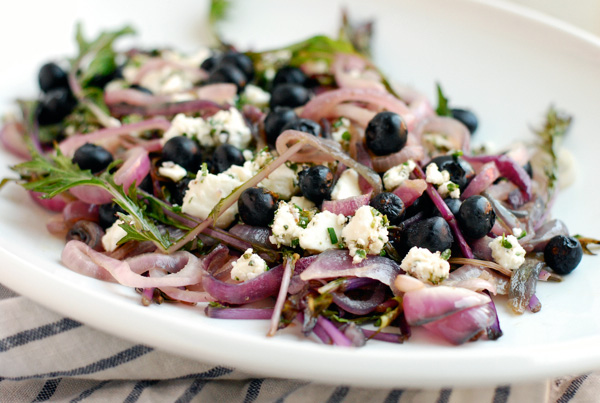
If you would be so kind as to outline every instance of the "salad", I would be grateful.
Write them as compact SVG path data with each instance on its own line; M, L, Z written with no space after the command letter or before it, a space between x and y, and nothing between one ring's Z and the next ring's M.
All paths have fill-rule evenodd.
M412 328L420 325L455 345L478 339L496 339L503 335L492 296L519 314L539 311L541 304L535 293L537 281L557 281L576 268L592 239L571 237L564 223L551 219L550 209L558 189L558 146L572 118L550 107L535 144L522 144L495 154L471 147L471 134L477 130L477 117L469 110L452 108L439 85L437 106L416 90L390 83L368 57L369 26L353 27L345 19L339 39L317 36L281 49L243 53L226 44L186 56L171 49L115 51L113 42L134 31L128 27L88 40L78 28L79 53L71 60L46 63L39 71L40 99L19 101L21 116L6 118L0 139L7 149L27 160L11 168L19 175L2 182L20 182L42 206L58 213L47 225L49 232L67 239L61 258L64 265L78 273L138 289L144 304L172 301L203 304L205 314L212 318L269 320L268 336L287 326L300 326L303 332L332 345L359 346L371 339L400 343L410 338Z

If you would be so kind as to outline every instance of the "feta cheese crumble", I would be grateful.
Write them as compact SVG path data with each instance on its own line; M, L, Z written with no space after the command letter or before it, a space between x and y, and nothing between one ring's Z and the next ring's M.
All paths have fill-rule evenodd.
M386 190L392 191L399 186L406 180L409 179L410 175L415 168L416 164L413 160L409 160L404 163L391 168L383 174L383 182Z
M331 200L340 200L361 195L362 193L360 189L359 182L359 176L357 172L353 169L349 168L344 171L341 175L334 187L331 194Z
M300 220L300 210L291 203L280 201L276 212L272 226L272 234L269 239L273 243L278 245L293 246L298 242L300 235L303 229L299 224Z
M163 145L169 140L174 137L185 135L189 137L194 138L204 147L213 147L216 145L211 134L211 128L207 121L201 118L187 117L185 114L181 113L175 116L171 122L170 128L164 133L161 141Z
M238 281L243 281L252 280L269 269L265 261L258 255L253 253L253 249L249 248L244 253L234 264L230 274L232 279Z
M106 252L113 252L117 247L118 242L124 237L126 236L126 231L119 226L124 223L122 220L118 219L106 231L101 240L103 247Z
M348 142L350 139L350 133L349 131L351 123L349 119L342 117L333 124L333 129L332 133L332 137L336 142L341 143Z
M438 192L442 198L444 198L448 197L456 199L460 198L460 189L458 185L451 181L448 181L443 183L437 187ZM444 171L442 172L446 172L448 171Z
M522 246L519 243L516 237L512 235L504 236L494 238L489 244L488 244L492 251L493 260L501 266L509 270L517 270L525 261L525 256L526 252Z
M315 215L304 230L301 231L299 238L300 247L311 252L320 253L328 249L337 248L342 238L342 232L346 219L344 215L340 214L337 215L328 211L324 211Z
M243 96L248 103L258 106L267 106L270 101L270 94L259 87L251 84L247 84L244 91Z
M207 218L212 210L221 199L229 195L235 189L243 183L240 180L224 172L217 175L211 174L204 169L199 171L195 179L190 182L187 190L183 199L182 212L203 219ZM237 202L221 214L215 225L222 228L226 227L232 223L238 211Z
M448 171L444 170L440 172L438 166L434 163L430 163L426 169L426 182L436 185L440 185L446 182L450 181L450 175Z
M292 204L304 210L310 210L316 208L316 205L311 201L303 196L293 196L292 198L291 196L290 204Z
M166 161L158 168L158 172L161 176L166 177L176 182L177 182L184 178L187 174L186 169L179 165L171 161Z
M450 266L448 262L441 257L441 253L438 251L433 253L426 248L415 247L411 248L402 261L400 267L406 272L412 276L426 282L433 284L438 284L449 276Z
M369 206L361 206L342 231L342 238L349 250L350 255L353 256L353 263L359 263L368 255L376 255L380 253L384 246L388 241L388 231L385 225L384 216L376 210Z

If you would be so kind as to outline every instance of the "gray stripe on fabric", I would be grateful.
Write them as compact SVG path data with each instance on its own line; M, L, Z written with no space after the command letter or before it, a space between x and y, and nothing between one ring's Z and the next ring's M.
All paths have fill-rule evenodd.
M327 403L339 403L343 401L349 392L349 387L343 386L338 386L334 391L327 401Z
M200 373L191 374L172 379L196 379L194 378L210 379L217 378L228 374L234 371L233 369L221 366L217 366L205 372Z
M61 377L56 379L51 379L46 382L37 396L32 402L39 402L48 401L55 393L58 386L62 379Z
M566 403L573 399L581 386L588 376L588 373L573 380L570 384L567 389L563 394L557 401L557 403Z
M449 400L452 392L452 389L451 389L443 388L445 389L441 389L439 397L437 401L437 403L448 403Z
M511 388L507 385L508 386L500 386L495 389L493 399L493 403L505 403L507 402L511 392Z
M125 398L124 403L134 403L138 400L142 393L145 389L158 383L158 380L143 380L136 383L133 388L129 395Z
M263 378L259 379L252 379L248 387L248 389L246 395L244 399L244 403L251 403L255 401L258 397L260 393L261 387L265 380L266 379Z
M65 371L56 371L47 373L16 377L7 377L6 379L18 381L27 379L44 378L65 377L83 375L95 373L104 370L109 369L136 359L154 350L153 348L141 345L137 345L122 351L110 357L102 359L91 364L71 370Z
M402 389L392 389L386 397L384 401L384 403L397 403L404 392L404 390Z
M201 392L204 387L209 381L202 379L195 379L192 383L186 390L174 403L188 403L197 395Z
M18 297L19 295L8 288L0 284L0 300Z
M0 340L0 352L8 351L9 349L24 345L28 343L49 337L82 326L82 323L67 318L65 318L56 322L20 332Z
M100 382L96 385L84 391L77 397L71 400L70 403L77 403L84 400L95 392L103 387L107 384L111 382L112 381L104 381Z

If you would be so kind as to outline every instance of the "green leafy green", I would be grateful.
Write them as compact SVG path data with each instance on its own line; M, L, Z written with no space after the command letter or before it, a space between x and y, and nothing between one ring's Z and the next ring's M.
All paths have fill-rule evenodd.
M445 95L440 84L438 82L436 85L437 89L438 101L438 105L436 110L436 114L439 116L451 116L451 111L449 107L449 100Z
M115 160L104 172L97 176L93 175L90 170L82 170L67 157L57 149L57 154L47 159L41 155L34 152L31 160L14 166L11 169L18 173L23 181L22 186L26 189L42 193L44 198L51 198L76 186L83 185L96 186L104 189L112 195L116 203L126 211L127 215L122 216L124 222L121 226L127 234L120 243L126 242L130 240L151 241L165 251L172 243L168 236L160 232L151 216L160 217L153 205L150 210L150 214L146 214L147 206L143 198L138 198L137 191L134 184L129 188L129 196L121 186L116 184L109 171L120 162Z

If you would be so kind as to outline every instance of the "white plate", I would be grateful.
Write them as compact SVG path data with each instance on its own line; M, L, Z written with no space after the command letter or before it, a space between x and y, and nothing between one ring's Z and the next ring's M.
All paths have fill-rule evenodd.
M486 385L525 381L600 368L600 274L597 270L598 258L586 256L579 268L562 283L539 284L538 295L544 307L539 314L511 315L504 307L504 301L498 301L504 335L499 341L482 341L455 347L419 332L405 345L370 342L362 349L331 348L287 333L266 339L267 322L211 320L203 316L201 307L187 307L167 304L141 307L138 296L127 288L90 279L68 271L58 263L62 242L47 235L44 224L49 215L33 204L16 184L0 191L0 282L52 309L110 333L199 360L229 365L258 374L369 386L398 386ZM600 196L597 177L600 118L597 109L600 104L600 40L567 26L500 3L440 0L348 2L353 16L377 18L376 59L393 79L408 82L434 97L434 81L440 81L456 106L472 106L482 120L476 139L506 144L513 140L532 137L527 127L538 124L551 102L575 114L575 125L565 144L576 157L579 175L574 185L562 193L555 206L555 215L566 221L573 232L599 237L600 214L596 204ZM14 96L35 94L34 74L43 60L72 52L72 22L81 18L89 32L131 20L139 29L139 40L144 44L174 44L189 50L207 34L203 26L204 6L195 1L177 2L176 8L163 2L84 2L35 3L37 11L32 14L30 2L11 3L10 17L0 26L0 38L13 38L0 65L0 106L3 112ZM274 1L240 2L226 27L227 37L248 45L275 46L319 32L334 34L338 19L338 2L282 2ZM9 175L6 165L17 160L2 153L0 176Z

